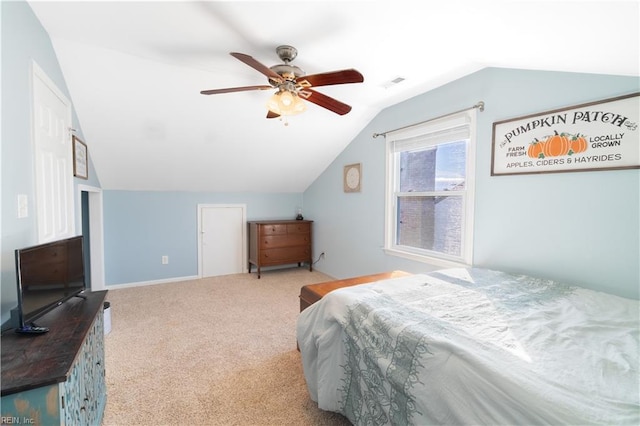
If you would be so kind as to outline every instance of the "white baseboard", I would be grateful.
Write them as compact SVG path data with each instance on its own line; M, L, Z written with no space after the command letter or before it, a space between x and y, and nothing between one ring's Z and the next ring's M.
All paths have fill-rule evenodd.
M126 288L145 286L161 284L183 281L195 280L201 278L198 276L186 276L184 277L176 277L167 279L127 283L120 284L106 285L106 290L112 290Z

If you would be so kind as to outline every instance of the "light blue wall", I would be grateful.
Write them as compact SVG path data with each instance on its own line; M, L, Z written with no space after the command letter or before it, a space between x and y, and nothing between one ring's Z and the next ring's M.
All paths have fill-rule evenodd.
M246 204L247 220L278 219L294 219L298 208L302 203L302 193L223 193L175 192L114 191L104 191L105 279L107 285L136 283L141 282L194 276L198 274L197 217L197 204ZM161 265L161 258L164 254L169 256L169 265Z
M396 269L418 272L433 268L428 265L385 255L382 250L384 221L384 138L373 139L371 135L471 106L481 99L486 102L486 111L478 115L477 203L474 254L477 265L551 277L627 296L638 297L640 245L640 179L638 170L490 177L491 125L495 121L638 91L639 78L496 69L487 69L382 111L304 194L229 194L104 191L105 248L106 285L197 275L197 203L247 204L248 220L292 217L299 205L304 204L304 218L314 220L314 255L324 250L328 256L315 267L332 276L343 277ZM1 245L1 316L4 323L16 302L13 250L36 242L32 151L30 135L31 63L34 59L66 95L70 96L49 38L26 2L2 2L2 66ZM363 191L356 194L342 193L342 165L356 162L363 163ZM16 219L16 194L28 194L31 213L27 219ZM75 179L75 183L101 187L90 162L90 181ZM160 255L170 255L170 265L160 265ZM82 129L74 112L73 127ZM86 141L91 155L91 140Z
M624 296L638 298L640 282L640 170L626 170L490 177L492 124L497 121L635 92L640 89L640 78L504 69L485 69L384 110L368 125L304 193L305 213L315 221L314 253L327 252L326 259L316 264L316 269L338 278L398 269L416 272L432 270L435 266L387 255L383 253L384 234L385 141L383 137L373 138L373 133L391 130L472 106L481 100L486 103L485 111L478 113L478 132L476 171L477 187L475 213L474 265L546 277ZM342 169L345 164L362 162L363 180L361 193L345 194L342 189Z
M0 310L3 323L9 318L11 309L17 305L17 299L14 254L14 249L37 243L37 233L35 213L35 190L31 133L31 77L32 61L36 62L40 67L65 95L69 98L69 93L48 35L44 30L26 2L22 1L2 1L1 28L2 81L1 178L2 192L1 213L1 303ZM24 194L28 195L29 214L27 218L17 219L17 194ZM74 179L75 185L84 184L99 187L100 184L90 162L89 166L90 180ZM76 202L77 233L81 233L79 206ZM73 128L81 129L76 116L73 110Z

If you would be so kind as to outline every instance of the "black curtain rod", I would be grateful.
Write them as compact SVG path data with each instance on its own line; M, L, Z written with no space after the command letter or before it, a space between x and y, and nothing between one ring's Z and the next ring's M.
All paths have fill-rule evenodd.
M484 105L485 105L483 101L479 101L478 103L469 108L464 109L436 117L417 123L410 125L405 126L392 130L380 133L374 133L372 138L376 138L379 136L386 136L387 133L393 132L411 127L431 121L442 118L472 109L476 108L480 110L481 112L484 111Z

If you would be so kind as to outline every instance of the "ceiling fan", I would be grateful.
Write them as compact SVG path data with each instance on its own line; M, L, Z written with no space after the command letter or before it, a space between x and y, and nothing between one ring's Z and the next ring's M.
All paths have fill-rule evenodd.
M313 87L352 83L360 83L364 81L362 74L354 69L349 69L310 75L305 75L302 69L289 63L297 56L297 49L288 45L281 45L276 48L276 53L284 63L268 67L264 65L252 57L243 53L231 52L232 56L248 65L268 77L269 85L259 85L209 90L204 90L199 93L206 95L245 91L278 89L267 103L268 112L267 118L298 114L305 110L306 106L302 99L306 100L340 115L346 114L351 110L351 106L314 90Z

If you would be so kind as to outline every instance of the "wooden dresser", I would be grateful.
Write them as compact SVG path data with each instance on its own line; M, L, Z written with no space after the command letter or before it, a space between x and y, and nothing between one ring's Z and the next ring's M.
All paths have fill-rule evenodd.
M312 221L306 220L273 220L271 221L254 221L248 222L249 234L249 254L248 265L250 274L252 265L256 265L258 277L260 279L261 267L297 263L299 267L303 263L308 263L310 272L312 268L312 256L311 252L312 242Z

